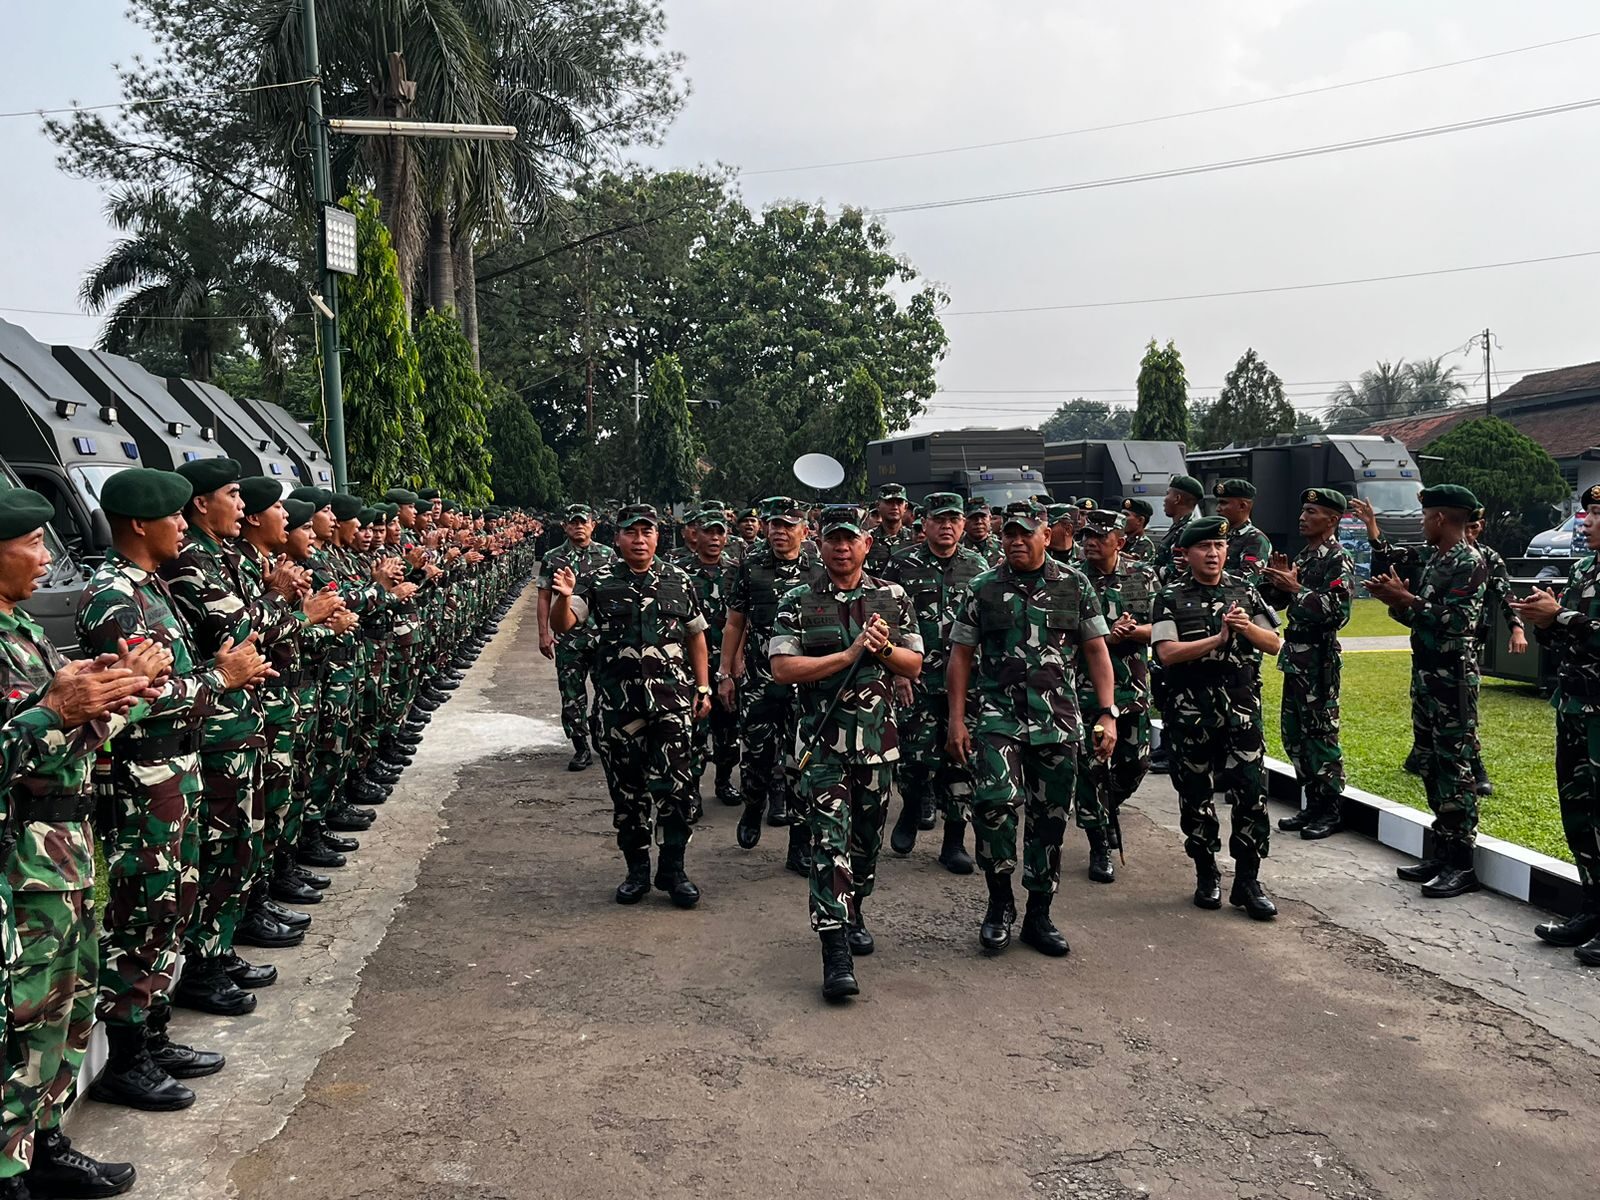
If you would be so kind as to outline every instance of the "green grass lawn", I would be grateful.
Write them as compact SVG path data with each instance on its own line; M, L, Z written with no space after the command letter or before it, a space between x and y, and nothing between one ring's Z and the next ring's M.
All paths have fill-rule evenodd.
M1561 826L1555 786L1553 710L1531 685L1484 679L1480 707L1480 733L1487 770L1497 792L1481 801L1480 824L1485 832L1571 863ZM1343 660L1342 739L1349 784L1424 811L1428 808L1421 780L1405 772L1402 765L1410 749L1409 651L1348 653ZM1270 664L1264 664L1263 686L1268 752L1284 758L1278 733L1282 675Z
M1373 637L1406 635L1410 630L1391 618L1385 606L1375 599L1358 599L1353 602L1351 622L1341 631L1341 638Z

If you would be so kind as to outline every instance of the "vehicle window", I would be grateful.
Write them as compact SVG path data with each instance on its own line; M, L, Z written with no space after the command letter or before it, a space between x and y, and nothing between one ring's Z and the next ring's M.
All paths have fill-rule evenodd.
M69 474L75 487L91 509L100 507L100 493L105 483L113 475L128 468L124 466L94 465L75 465L69 468Z
M1418 497L1421 485L1417 481L1400 479L1396 480L1375 480L1363 481L1357 484L1357 494L1370 503L1376 513L1393 515L1404 514L1420 515L1421 507Z
M972 498L980 500L998 509L1011 503L1030 499L1043 491L1044 485L1037 481L1017 481L1008 483L989 483L979 484L972 487Z

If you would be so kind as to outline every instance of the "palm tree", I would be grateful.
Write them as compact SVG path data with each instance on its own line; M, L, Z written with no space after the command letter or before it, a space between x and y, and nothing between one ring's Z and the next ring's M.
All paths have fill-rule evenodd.
M126 234L88 274L79 290L84 305L94 311L106 310L107 320L99 340L100 348L116 353L175 343L195 380L210 381L220 354L237 345L241 332L260 358L267 379L281 381L283 323L299 291L294 267L277 248L287 243L279 221L261 210L246 210L210 191L185 200L158 189L130 187L114 194L106 210L112 226Z
M1416 412L1452 406L1465 398L1466 386L1457 376L1458 367L1442 367L1442 357L1420 359L1405 365L1406 378L1411 390Z
M1424 358L1412 363L1401 360L1397 363L1379 362L1374 369L1365 370L1356 384L1344 383L1330 395L1325 421L1328 432L1339 433L1355 432L1375 423L1453 406L1464 398L1465 386L1456 376L1456 367L1443 368L1441 358Z

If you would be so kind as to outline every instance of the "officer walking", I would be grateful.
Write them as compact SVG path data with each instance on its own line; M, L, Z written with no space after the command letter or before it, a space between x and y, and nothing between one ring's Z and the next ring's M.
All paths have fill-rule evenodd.
M690 577L701 612L707 622L705 634L709 662L720 665L723 634L727 618L726 590L734 565L723 553L728 540L728 524L722 505L706 508L691 517L687 527L696 530L697 555L684 568ZM722 804L733 807L742 803L742 795L732 781L732 772L739 762L739 737L737 709L721 702L720 697L713 702L708 720L696 722L694 729L695 765L693 772L697 794L708 757L715 767L715 796ZM712 682L715 689L721 683L720 671Z
M587 681L592 667L593 635L586 627L579 626L567 637L558 639L551 629L549 614L553 595L552 582L555 572L565 565L579 575L588 574L615 556L612 549L594 541L595 523L594 511L584 504L572 504L563 513L563 528L567 537L565 544L546 555L542 560L538 580L537 618L541 653L555 662L562 701L561 707L563 730L575 748L567 770L580 772L592 763L587 730L588 708Z
M965 515L965 530L962 545L980 555L991 568L998 565L1002 561L1004 554L999 538L991 532L992 516L990 506L980 499L968 500Z

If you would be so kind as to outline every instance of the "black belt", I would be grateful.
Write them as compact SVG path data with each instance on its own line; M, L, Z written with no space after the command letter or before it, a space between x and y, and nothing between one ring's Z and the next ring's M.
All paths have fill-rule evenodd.
M1230 664L1195 662L1167 666L1168 681L1175 686L1180 687L1196 684L1218 687L1240 687L1254 684L1252 673L1243 668Z
M307 673L303 668L290 671L280 671L276 678L268 681L269 685L276 689L291 689L299 687L307 677Z
M1571 677L1561 673L1557 679L1559 691L1566 697L1586 700L1600 698L1600 679L1591 679L1583 677Z
M356 654L356 647L350 645L330 648L325 656L325 662L331 665L341 665L354 662Z
M149 736L120 742L117 747L119 756L135 762L152 763L165 761L197 752L201 741L198 729L193 729L163 736Z
M12 793L18 797L18 818L21 823L38 822L52 824L79 822L90 819L94 813L95 803L93 794L87 790L81 793L54 793L40 796Z

